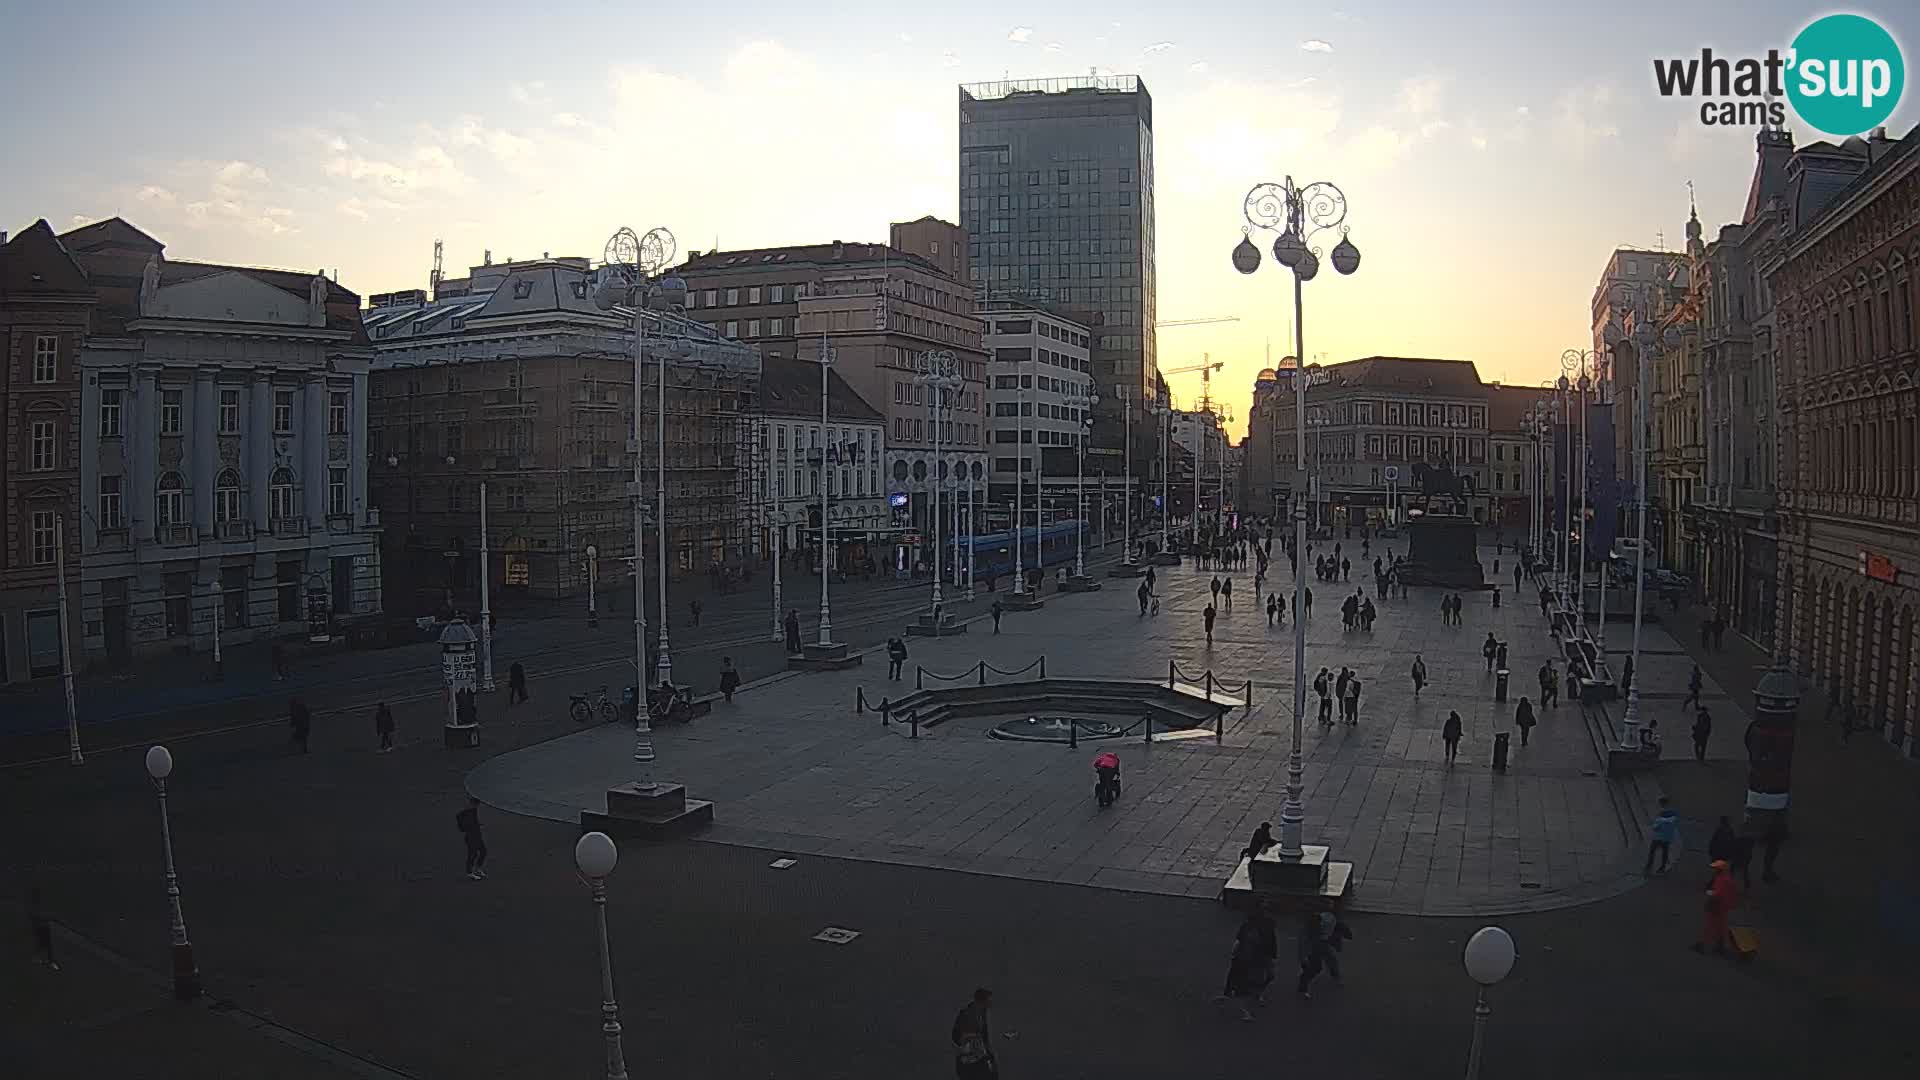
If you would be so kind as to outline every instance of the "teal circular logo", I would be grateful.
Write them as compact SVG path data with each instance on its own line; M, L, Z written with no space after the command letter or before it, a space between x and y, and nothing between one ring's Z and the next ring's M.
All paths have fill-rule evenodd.
M1864 133L1884 123L1900 100L1904 85L1904 62L1898 45L1890 34L1874 20L1854 14L1834 14L1817 19L1804 28L1793 41L1788 60L1787 95L1800 119L1824 134L1844 137Z

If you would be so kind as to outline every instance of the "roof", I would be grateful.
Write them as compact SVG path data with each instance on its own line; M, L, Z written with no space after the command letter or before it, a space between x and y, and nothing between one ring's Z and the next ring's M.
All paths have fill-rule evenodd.
M832 241L827 243L781 247L693 253L676 269L683 274L778 268L783 265L814 264L829 266L836 264L886 262L928 271L945 277L945 270L923 257L882 243Z
M1840 149L1822 141L1802 148L1801 153L1821 148L1832 154L1869 159L1858 172L1826 172L1801 168L1795 178L1795 187L1801 190L1794 204L1796 248L1805 243L1816 227L1841 214L1853 212L1846 205L1854 196L1920 148L1920 124L1916 124L1876 159L1872 157L1871 144L1852 136Z
M240 273L306 301L314 272L165 259L163 244L117 216L77 228L58 237L87 272L99 301L95 308L91 330L94 334L125 335L127 323L139 317L139 297L145 265L152 259L160 258L161 286L177 284L225 273ZM328 330L351 331L356 345L368 341L361 321L358 295L330 279L325 302Z
M1489 432L1494 434L1509 433L1518 434L1521 430L1523 418L1546 392L1539 387L1490 385L1485 389L1488 411L1487 424Z
M86 273L56 236L45 219L41 219L0 246L0 295L90 294L91 290Z
M1323 366L1333 386L1409 390L1425 390L1443 394L1473 396L1481 394L1485 388L1472 362L1452 359L1375 356Z
M759 388L759 405L765 415L817 419L820 415L820 373L818 363L769 356L763 358ZM885 425L885 417L865 401L840 375L828 368L828 420L833 421Z

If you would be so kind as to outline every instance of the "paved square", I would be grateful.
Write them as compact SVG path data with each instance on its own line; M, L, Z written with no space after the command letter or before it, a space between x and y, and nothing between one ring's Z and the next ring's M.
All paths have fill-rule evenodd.
M702 838L795 854L821 854L1170 894L1215 895L1257 824L1277 819L1284 789L1292 709L1292 625L1269 627L1250 574L1235 574L1237 603L1221 610L1212 647L1205 643L1200 616L1214 571L1158 567L1161 613L1140 618L1130 583L1115 580L1099 593L1050 596L1044 610L1007 614L1000 635L983 622L962 638L913 639L904 680L889 684L883 666L764 679L689 727L655 731L656 763L636 765L625 729L600 727L495 758L469 775L469 790L502 809L566 822L604 803L605 788L632 779L685 782L691 796L716 801L716 824ZM1360 586L1316 582L1307 669L1352 667L1364 683L1358 726L1319 727L1311 692L1305 729L1307 837L1356 865L1355 908L1398 913L1487 914L1563 906L1608 896L1634 886L1639 829L1602 775L1595 730L1575 703L1539 710L1540 723L1524 748L1511 721L1520 696L1537 699L1536 670L1554 651L1536 604L1511 594L1511 562L1486 548L1481 557L1507 587L1497 610L1489 593L1468 594L1461 627L1440 624L1440 589L1412 589L1408 598L1382 600L1372 633L1342 633L1339 600ZM915 667L955 674L983 659L998 668L1020 668L1042 653L1052 676L1165 679L1170 658L1188 679L1210 669L1231 686L1253 680L1253 708L1230 715L1222 746L1208 738L1144 745L1132 739L1079 748L988 740L985 719L956 720L920 734L853 710L857 686L871 703L912 690ZM1684 696L1685 668L1673 673L1672 640L1650 625L1642 653L1649 708L1675 709L1652 689ZM1123 756L1125 793L1115 808L1102 812L1092 798L1091 756L1109 747ZM1480 648L1489 630L1510 646L1510 701L1498 705ZM1450 709L1462 714L1465 736L1457 763L1447 765L1439 733ZM1724 709L1714 747L1737 746L1744 718ZM1493 736L1513 734L1509 772L1490 770ZM1425 658L1431 682L1416 698L1409 670L1416 652ZM1631 627L1613 626L1608 645L1624 653ZM1685 725L1669 725L1670 753L1681 754ZM1287 590L1284 565L1267 590Z

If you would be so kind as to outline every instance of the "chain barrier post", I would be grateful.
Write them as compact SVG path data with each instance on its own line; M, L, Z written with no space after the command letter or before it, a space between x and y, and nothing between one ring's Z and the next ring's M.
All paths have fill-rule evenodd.
M923 674L924 676L924 668L916 664L916 690L920 690L924 689Z
M911 727L911 737L917 740L919 724L917 711L909 715L909 720Z
M982 659L978 666L978 685L984 686L986 682L987 663Z

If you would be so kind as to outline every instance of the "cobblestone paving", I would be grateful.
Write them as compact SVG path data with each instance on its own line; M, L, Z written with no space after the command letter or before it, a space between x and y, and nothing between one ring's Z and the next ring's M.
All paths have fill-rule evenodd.
M905 680L888 684L881 655L863 669L763 679L688 728L656 731L657 762L633 764L630 732L600 727L495 758L469 774L469 790L501 809L562 821L604 803L605 788L632 779L671 779L718 805L709 841L1149 892L1200 896L1216 894L1256 825L1279 818L1293 710L1291 625L1269 628L1249 573L1234 575L1239 601L1221 612L1211 647L1200 626L1212 576L1188 566L1159 569L1160 615L1140 618L1129 581L1112 581L1098 594L1050 596L1044 610L1007 614L999 636L984 619L963 637L913 640ZM1553 648L1537 608L1505 590L1497 610L1488 593L1468 594L1461 627L1440 624L1440 590L1414 589L1407 599L1382 600L1373 633L1342 633L1339 600L1360 585L1316 582L1307 669L1352 667L1364 682L1359 725L1317 726L1310 693L1304 736L1307 836L1356 864L1355 908L1395 913L1490 914L1568 906L1633 888L1640 823L1621 820L1586 721L1575 704L1544 709L1527 747L1511 723L1519 696L1536 697L1535 672ZM1011 670L1043 653L1051 675L1165 679L1170 658L1187 678L1211 669L1226 683L1254 682L1253 706L1228 718L1223 742L1115 743L1125 763L1125 794L1115 809L1099 811L1091 795L1091 748L999 742L984 737L989 719L956 720L910 738L908 730L853 711L857 686L872 701L911 690L916 667L956 674L981 660ZM1685 693L1685 655L1657 628L1648 627L1642 653L1649 708L1677 709L1651 694L1655 684ZM1510 701L1499 705L1479 650L1489 630L1510 646ZM1447 765L1438 733L1450 709L1460 711L1466 732L1457 764ZM1736 748L1745 719L1729 707L1716 725L1715 752ZM1493 735L1513 733L1510 771L1490 769ZM1425 656L1431 682L1416 699L1408 673L1415 653ZM1630 628L1612 627L1608 644L1623 653ZM1686 730L1670 722L1668 733L1676 753ZM1290 590L1284 564L1270 591ZM1709 707L1725 702L1709 680Z

